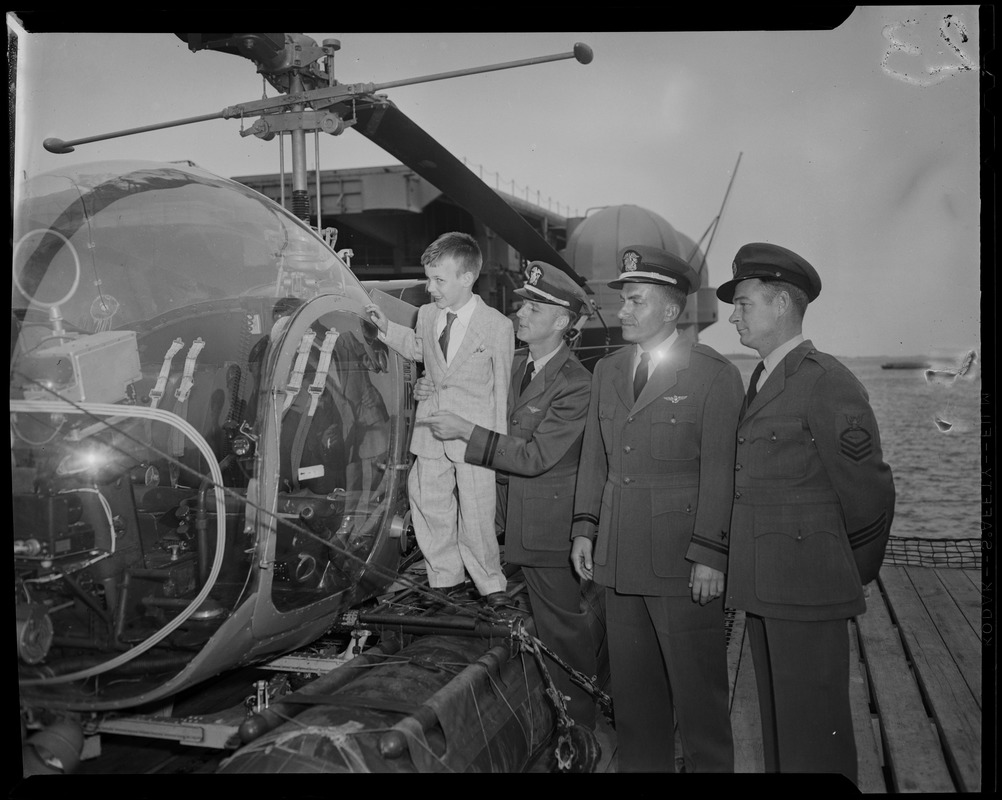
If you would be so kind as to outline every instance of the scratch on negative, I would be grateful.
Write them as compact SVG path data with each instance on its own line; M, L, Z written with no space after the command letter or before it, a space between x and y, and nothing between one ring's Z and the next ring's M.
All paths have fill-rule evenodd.
M881 68L889 76L910 84L923 87L935 85L958 73L974 70L978 65L961 46L969 41L968 32L964 22L950 13L941 19L938 26L939 37L956 59L956 63L924 64L920 59L925 55L931 59L935 53L924 53L920 46L898 37L907 33L907 28L914 28L920 24L919 19L907 19L899 23L888 24L882 30L882 36L890 43L881 62ZM894 68L888 63L892 56L899 53L915 60L916 70L914 74ZM955 34L951 36L951 29L956 30Z

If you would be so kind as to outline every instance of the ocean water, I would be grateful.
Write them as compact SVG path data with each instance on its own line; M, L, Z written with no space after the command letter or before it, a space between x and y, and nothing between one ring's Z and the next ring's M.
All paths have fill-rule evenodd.
M977 359L963 377L928 380L923 369L882 369L881 365L894 359L882 357L840 359L866 387L878 423L885 460L891 467L896 487L896 506L891 535L932 539L976 539L981 537L981 380ZM953 357L931 361L932 368L957 370L961 366L964 353ZM733 359L741 372L746 385L756 362L754 358Z

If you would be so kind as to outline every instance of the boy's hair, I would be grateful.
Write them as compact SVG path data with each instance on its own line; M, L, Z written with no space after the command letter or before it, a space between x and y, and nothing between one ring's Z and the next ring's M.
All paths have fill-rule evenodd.
M460 272L471 272L476 279L479 275L482 267L482 254L476 239L468 234L460 232L449 232L441 235L427 247L421 258L422 267L433 264L443 257L453 257L458 265Z

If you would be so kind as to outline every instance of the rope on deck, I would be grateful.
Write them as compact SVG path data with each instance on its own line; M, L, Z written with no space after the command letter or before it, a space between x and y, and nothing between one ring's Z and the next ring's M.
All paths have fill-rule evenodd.
M982 544L980 539L934 539L890 536L886 550L883 563L887 565L961 568L981 570L982 565Z

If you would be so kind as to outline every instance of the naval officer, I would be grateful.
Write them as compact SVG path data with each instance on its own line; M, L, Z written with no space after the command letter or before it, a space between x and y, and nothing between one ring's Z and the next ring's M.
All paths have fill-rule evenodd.
M821 292L821 279L812 265L796 253L771 243L750 243L740 248L733 261L733 278L716 289L718 298L735 306L729 319L736 327L742 344L757 351L762 359L753 372L737 433L736 480L730 542L727 605L745 610L761 711L766 771L840 773L857 781L857 760L849 701L849 661L848 618L866 611L863 586L878 575L893 518L895 493L891 470L883 460L879 433L865 388L837 358L821 352L801 334L805 309Z
M733 747L729 716L723 593L734 477L735 430L744 390L737 368L713 349L680 336L676 326L688 296L699 289L700 275L684 260L661 249L631 245L619 252L620 275L608 285L620 290L622 335L628 345L599 361L594 372L575 498L572 561L581 576L604 586L611 681L621 771L674 771L674 721L677 717L685 769L690 772L733 772Z

